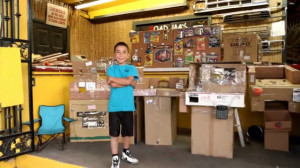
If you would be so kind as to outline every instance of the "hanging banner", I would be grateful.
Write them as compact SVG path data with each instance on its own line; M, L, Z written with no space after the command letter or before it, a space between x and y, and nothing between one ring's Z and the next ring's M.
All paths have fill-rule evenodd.
M68 17L68 9L63 7L48 3L47 6L47 11L46 24L59 27L66 28L67 28Z

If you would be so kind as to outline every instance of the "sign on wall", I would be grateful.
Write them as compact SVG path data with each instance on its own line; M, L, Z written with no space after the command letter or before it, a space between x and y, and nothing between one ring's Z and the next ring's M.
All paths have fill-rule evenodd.
M190 28L194 26L203 26L208 25L208 19L206 18L198 18L190 20L174 21L170 21L162 23L156 23L144 25L140 25L136 27L138 27L138 31L142 31L155 30L153 31L162 30L180 29Z
M63 7L59 6L49 3L47 5L47 11L46 24L59 27L66 28L67 28L67 24L68 18L67 19L68 13L68 9Z

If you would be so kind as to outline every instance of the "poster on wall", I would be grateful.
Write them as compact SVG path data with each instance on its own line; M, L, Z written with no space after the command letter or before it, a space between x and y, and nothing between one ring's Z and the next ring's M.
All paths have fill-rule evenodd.
M47 5L47 9L46 24L63 28L67 28L68 16L68 9L60 6L49 3Z
M164 49L160 49L156 51L155 54L155 60L162 63L170 61L172 61L172 50Z

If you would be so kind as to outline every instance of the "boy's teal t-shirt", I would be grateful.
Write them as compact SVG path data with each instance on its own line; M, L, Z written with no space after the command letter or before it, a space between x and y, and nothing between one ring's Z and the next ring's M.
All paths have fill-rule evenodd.
M111 91L109 101L108 108L108 112L129 111L135 111L134 100L133 90L133 86L124 86L126 87L116 88L110 87ZM126 64L127 65L115 65L109 66L108 70L107 71L107 76L119 78L126 78L130 76L134 76L134 80L138 80L138 72L135 66Z

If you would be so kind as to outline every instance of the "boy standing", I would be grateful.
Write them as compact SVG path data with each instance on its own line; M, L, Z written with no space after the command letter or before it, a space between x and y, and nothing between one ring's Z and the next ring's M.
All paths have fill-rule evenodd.
M111 139L112 164L111 168L119 168L120 160L118 154L118 138L120 134L120 125L121 127L121 134L123 139L123 143L122 160L126 161L132 164L136 164L139 162L136 158L132 157L129 149L130 143L130 137L133 136L133 112L135 111L133 89L137 79L138 81L138 73L137 69L133 66L126 63L126 62L129 57L129 48L127 44L123 42L120 42L115 45L114 50L114 57L118 64L110 66L107 71L107 83L110 85L111 91L108 108L109 116L109 131Z

